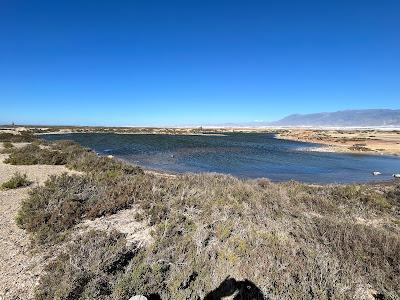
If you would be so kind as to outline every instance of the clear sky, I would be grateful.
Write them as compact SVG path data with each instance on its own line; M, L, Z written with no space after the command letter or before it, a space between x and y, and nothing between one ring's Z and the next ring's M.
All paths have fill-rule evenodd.
M316 1L299 0L251 1L142 0L138 1L64 0L0 0L0 123L61 124L118 125L173 125L276 120L290 113L305 113L360 108L400 108L400 1L370 0Z

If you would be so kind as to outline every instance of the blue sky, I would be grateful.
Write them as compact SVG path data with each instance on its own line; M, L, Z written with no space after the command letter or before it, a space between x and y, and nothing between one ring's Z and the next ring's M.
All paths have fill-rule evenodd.
M399 108L400 98L400 1L321 1L266 1L200 1L192 0L170 1L118 1L60 0L54 1L0 0L0 123L62 124L115 125L174 125L275 120L292 113L304 113L361 108Z

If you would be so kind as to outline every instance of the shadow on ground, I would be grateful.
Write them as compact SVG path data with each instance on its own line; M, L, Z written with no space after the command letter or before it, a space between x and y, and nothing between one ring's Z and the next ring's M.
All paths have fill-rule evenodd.
M259 288L252 282L246 279L242 281L238 281L233 278L227 277L216 289L207 294L204 300L217 300L224 299L224 297L233 297L230 299L237 300L264 300L265 298L263 294Z

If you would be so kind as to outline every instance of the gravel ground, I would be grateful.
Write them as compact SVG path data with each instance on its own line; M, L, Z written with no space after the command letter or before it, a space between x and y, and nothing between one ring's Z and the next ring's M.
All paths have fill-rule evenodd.
M30 250L29 243L29 238L24 230L18 228L15 222L15 218L21 202L27 195L30 188L44 182L50 175L56 175L65 172L71 172L63 166L35 165L31 166L14 166L6 164L2 161L8 156L5 154L0 154L0 184L12 177L15 172L25 173L33 183L31 187L17 189L4 191L0 190L0 300L29 299L33 299L33 291L39 277L43 265L41 257L33 255Z

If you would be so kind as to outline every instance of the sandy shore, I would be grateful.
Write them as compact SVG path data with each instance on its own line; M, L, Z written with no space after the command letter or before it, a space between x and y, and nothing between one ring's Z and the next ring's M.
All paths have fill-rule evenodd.
M33 298L33 291L42 269L43 262L41 257L32 255L29 245L29 237L25 231L17 227L15 222L15 218L22 200L27 197L28 191L34 186L41 184L51 175L57 175L66 172L73 172L62 166L35 165L29 166L15 166L6 164L2 161L8 156L5 154L0 154L0 184L11 178L16 171L26 175L33 183L31 187L8 190L0 190L0 300L10 300L21 299L25 300ZM0 151L2 146L0 144Z
M292 129L279 130L277 133L277 138L322 144L325 146L318 148L311 148L311 151L346 152L351 153L377 154L400 155L400 131L393 130L361 129L304 129L294 128Z

